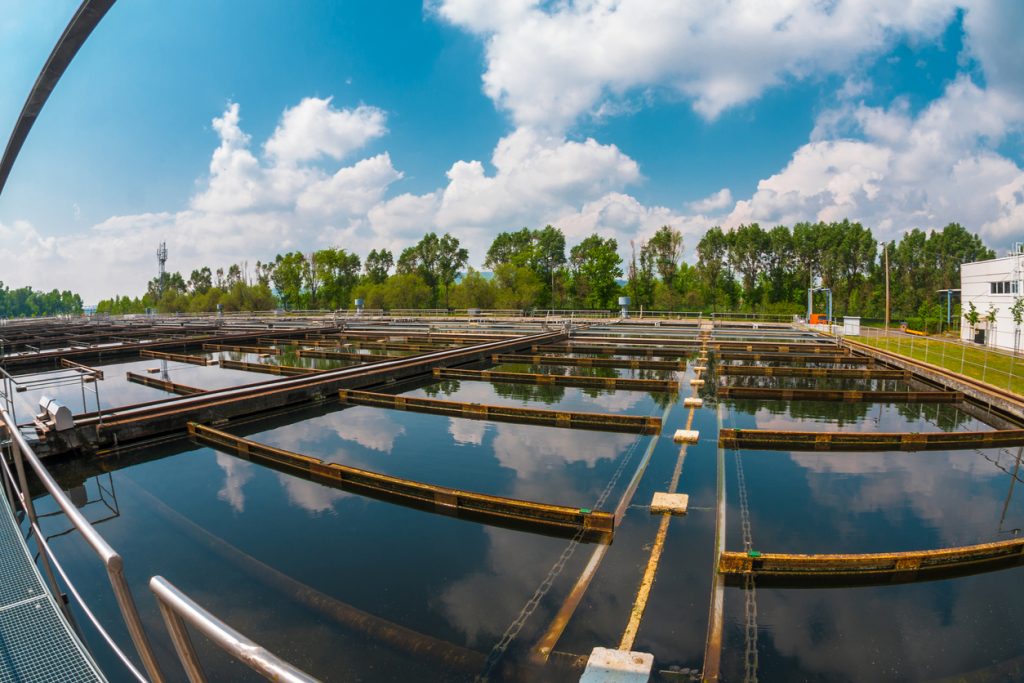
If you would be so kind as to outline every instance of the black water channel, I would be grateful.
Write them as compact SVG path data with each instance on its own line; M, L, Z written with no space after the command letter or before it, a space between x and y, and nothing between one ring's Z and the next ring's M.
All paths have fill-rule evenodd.
M132 588L165 669L174 681L183 678L147 584L151 575L163 576L230 625L300 668L331 681L472 681L486 669L491 680L578 680L578 661L596 646L618 646L661 518L646 509L654 492L665 489L681 448L671 440L689 413L681 405L694 371L681 372L502 365L495 370L681 380L680 394L447 380L398 385L388 391L467 402L664 417L661 435L650 436L492 422L329 403L225 428L234 434L329 461L434 484L541 502L614 510L647 452L651 457L612 545L545 667L531 668L531 652L598 546L527 530L487 525L331 488L183 439L127 450L103 458L46 463L124 559ZM723 680L802 681L1020 680L1024 675L1022 568L966 577L869 587L727 587L722 658ZM748 515L753 549L775 552L879 552L944 547L1012 538L1024 525L1024 501L1014 493L1016 450L897 453L837 453L728 450L721 454L726 480L727 550L743 549L742 517ZM655 654L655 680L680 681L703 665L713 573L719 428L882 431L989 430L979 409L963 404L788 402L714 399L715 382L764 386L908 389L902 381L716 377L713 367L693 422L701 441L687 448L679 491L690 494L689 515L672 518L658 572L634 649ZM168 393L124 381L126 370L205 389L269 380L269 375L210 367L144 360L103 366L98 398L104 407L167 398ZM120 643L131 647L101 564L62 516L44 517L43 527L80 591ZM254 674L195 637L210 680L258 680ZM112 681L131 680L79 611L80 630ZM209 357L316 367L340 367L344 363L296 357L291 349L277 358L223 352ZM44 392L81 411L80 385L22 394L21 417ZM746 506L739 504L737 464L745 474ZM51 499L36 500L41 514L56 510Z

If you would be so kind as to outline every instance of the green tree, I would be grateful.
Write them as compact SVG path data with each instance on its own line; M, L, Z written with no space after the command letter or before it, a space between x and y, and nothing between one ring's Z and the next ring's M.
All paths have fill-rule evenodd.
M963 314L966 321L969 324L971 332L971 336L973 337L975 330L981 319L980 314L972 300L968 302L969 308L967 312Z
M446 232L441 238L439 242L436 264L437 271L436 280L444 288L445 296L445 308L449 307L449 289L461 270L467 266L469 256L468 250L461 247L458 239Z
M366 275L370 282L377 284L383 283L387 279L390 269L394 266L393 254L388 250L383 248L379 250L371 250L367 256L365 263L365 269Z
M206 266L192 271L188 283L188 292L191 294L205 294L212 286L212 273L209 267Z
M529 228L525 227L518 231L512 232L501 232L495 238L489 248L483 265L492 270L503 264L511 264L522 267L532 267L534 263L535 251L534 234Z
M716 226L707 231L698 244L697 249L698 261L697 268L706 290L705 300L710 300L712 310L716 310L724 290L723 281L727 277L726 272L728 248L727 238L720 227Z
M275 257L273 272L271 278L278 295L285 308L293 308L300 307L303 302L303 286L307 270L307 260L301 252L289 252L283 255L279 254Z
M596 309L612 309L619 288L616 281L623 273L620 266L621 260L617 252L617 241L613 238L604 239L594 233L570 250L569 262L572 273L572 286L576 300L585 307Z
M678 270L684 244L682 232L668 225L663 225L645 245L649 249L648 259L652 261L653 266L657 271L663 282L667 284L672 282ZM643 260L643 250L641 250L641 260Z
M452 287L451 294L451 303L454 308L461 309L479 308L487 309L496 307L496 286L471 267L466 274L459 283Z
M748 225L741 225L725 235L728 248L727 257L732 268L741 275L743 283L743 299L745 304L750 307L757 303L760 297L760 292L757 285L759 277L765 268L766 254L768 247L768 236L756 222Z
M1021 327L1024 322L1024 296L1019 296L1014 298L1014 302L1010 309L1011 316L1014 322L1015 328L1015 333L1014 337L1015 341L1014 347L1015 351L1019 351L1020 347Z
M358 255L348 252L341 248L328 248L314 252L312 261L315 265L316 277L320 284L320 304L333 308L347 308L350 302L350 296L353 288L358 280L361 264Z
M656 283L655 270L657 262L657 254L650 242L641 243L639 265L637 261L636 246L631 240L631 257L627 277L627 289L632 299L632 305L639 308L641 307L650 308L653 303Z
M494 272L496 287L496 304L498 308L522 310L532 308L535 304L539 294L543 288L543 283L531 268L524 266L518 266L512 263L502 263L497 266Z

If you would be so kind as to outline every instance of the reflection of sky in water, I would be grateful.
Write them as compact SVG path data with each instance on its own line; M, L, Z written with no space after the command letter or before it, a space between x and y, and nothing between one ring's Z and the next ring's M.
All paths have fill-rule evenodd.
M169 398L176 395L157 389L130 382L126 378L127 372L163 380L162 365L160 359L142 359L134 361L90 365L104 372L106 378L97 382L100 404L103 409ZM267 374L225 369L215 366L202 366L170 361L166 361L167 379L175 383L203 389L218 389L265 381L272 378ZM38 411L38 400L43 395L57 399L70 407L74 415L83 412L82 386L76 379L72 385L35 389L14 394L19 421L23 421ZM86 383L85 392L87 412L95 411L96 395L90 385ZM221 356L257 362L260 358L251 354L210 354L210 358ZM19 381L34 381L56 373L35 373L17 376ZM60 376L71 376L71 370L61 370Z
M246 571L248 561L229 560L214 547L194 543L194 532L182 534L180 524L149 502L155 497L211 535L322 593L407 628L487 653L530 596L569 541L520 531L495 528L331 489L204 448L133 467L114 474L121 515L99 529L130 562L132 587L138 597L146 595L145 581L155 573L164 575L254 640L329 681L343 661L347 680L471 680L476 671L459 675L383 648L384 657L373 654L381 645L295 603L292 595ZM109 595L103 573L76 536L59 540L57 549L87 594ZM554 608L546 604L524 632L524 637L534 637ZM100 617L108 623L118 623L115 603L99 600ZM160 624L153 600L139 600L147 623ZM211 680L236 680L213 656ZM304 643L301 635L317 633L316 642Z
M743 451L742 455L747 484L753 541L756 549L773 552L881 552L957 546L1013 538L1009 530L1024 527L1024 497L1015 494L1009 502L1004 518L1003 509L1012 479L1003 469L1014 470L1016 450L992 450L987 451L856 453L799 453ZM730 546L739 543L738 526L730 524ZM734 473L734 454L729 455L730 478ZM739 508L730 522L739 523Z
M399 624L486 653L538 587L568 541L450 518L326 487L209 449L193 449L114 473L122 515L99 528L127 559L136 596L147 595L147 577L161 572L257 641L323 678L336 678L340 661L348 677L362 680L473 680L395 653L313 614L174 529L139 489L149 492L219 538L322 593ZM900 453L743 452L754 548L767 551L852 552L935 547L1010 538L1004 531L1024 526L1024 505L1017 490L1004 511L1016 450ZM958 579L870 588L758 589L760 679L765 680L923 680L960 674L1020 655L1022 601L1016 588L1023 568ZM327 412L295 413L295 423L244 434L251 439L336 462L422 481L492 494L589 507L633 446L634 459L651 437L491 422L356 406ZM681 485L692 496L690 515L674 519L636 648L656 653L657 665L700 666L714 539L715 464L714 405L696 412L702 441L688 449ZM594 645L615 646L624 625L658 521L642 507L667 482L679 447L663 436L608 556L557 649L585 655ZM818 402L729 401L724 403L724 427L804 430L925 431L990 429L958 406L946 404L842 404ZM547 395L530 386L461 381L408 392L422 396L442 387L459 387L431 394L442 399L658 416L662 409L648 392L592 392L568 387ZM520 654L544 630L594 548L585 545L572 559L513 647ZM725 680L743 679L743 591L731 588L726 591ZM109 596L109 583L79 539L71 535L57 540L58 550L88 593ZM142 373L160 361L112 364L100 396L116 404L160 398L163 392L123 382L124 370ZM272 379L266 375L170 363L172 381L209 388ZM663 379L676 374L632 370L511 365L494 369ZM735 453L726 453L728 512L727 548L740 548L740 518L736 494ZM140 600L146 621L163 633L152 600ZM212 679L230 680L235 670L211 660ZM107 624L120 620L112 601L98 601ZM677 407L665 425L667 435L686 417ZM864 388L864 381L829 380L842 388ZM76 386L67 403L82 402ZM288 357L262 360L297 365ZM617 501L625 480L608 499ZM245 353L225 356L252 361Z
M781 589L757 588L760 680L890 681L904 680L1018 681L1022 668L1020 644L1024 631L1019 615L1021 568L928 583L845 589ZM743 680L744 599L741 589L727 589L723 671L725 680ZM957 675L977 671L977 677Z
M614 469L620 456L643 436L481 421L435 415L355 406L252 435L247 438L329 461L428 483L497 495L575 506L590 506Z

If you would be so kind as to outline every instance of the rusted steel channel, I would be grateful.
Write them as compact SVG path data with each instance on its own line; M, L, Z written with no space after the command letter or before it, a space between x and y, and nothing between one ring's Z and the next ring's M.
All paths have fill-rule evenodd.
M697 352L704 346L696 340L685 343L671 343L676 340L657 339L644 340L633 338L624 339L616 343L608 342L597 343L584 336L569 342L533 348L534 352L542 351L587 353L638 354L669 356L682 356ZM717 351L728 352L770 353L841 354L846 353L834 344L783 344L759 342L710 342L707 347Z
M772 388L726 386L719 386L716 393L720 399L750 399L861 402L911 402L920 403L959 402L964 400L964 393L955 391L878 391Z
M797 377L856 379L884 379L910 381L913 374L907 370L893 370L869 368L856 368L782 367L733 365L720 365L715 369L718 375L740 376Z
M308 333L305 338L310 341L320 341L337 342L337 340L352 341L364 340L369 341L386 341L390 340L410 342L470 344L505 340L519 336L514 334L479 334L440 332L430 333L419 331L412 332L385 328L369 330L352 330L331 334Z
M68 359L80 362L108 360L128 356L137 357L142 350L165 351L179 350L183 351L200 348L203 343L224 343L254 341L267 333L265 328L257 332L249 331L231 333L205 334L197 334L166 340L143 342L131 342L119 345L103 346L80 349L61 349L21 355L6 355L3 359L4 368L13 373L44 367L58 367L61 359ZM278 330L276 333L284 337L308 333L309 328ZM171 328L179 331L183 328Z
M297 350L298 357L334 360L350 361L369 362L383 360L391 360L404 356L392 356L385 354L360 353L352 352L334 351L318 349L309 350L305 349Z
M434 367L449 367L487 359L493 355L530 347L533 343L556 342L566 339L565 332L551 332L354 366L301 376L280 378L249 386L214 390L191 396L186 396L77 416L75 429L48 433L45 441L38 444L38 451L51 455L79 448L92 449L130 442L186 430L188 422L208 423L253 415L305 403L333 399L342 388L367 388L431 373Z
M147 359L157 359L206 366L211 364L211 360L205 356L182 354L178 354L155 351L148 349L144 349L140 351L140 357Z
M601 346L569 343L571 344L555 344L544 346L535 345L530 349L534 353L583 353L628 356L676 358L685 357L698 353L698 347L689 348L677 347L633 346Z
M719 560L718 571L725 575L745 575L803 578L813 576L835 577L865 575L884 575L906 581L930 578L927 573L969 568L982 571L985 565L1017 564L1024 560L1024 537L1009 540L965 546L917 551L859 554L798 554L726 551L722 553Z
M828 353L808 354L776 353L758 353L723 351L715 353L716 360L723 361L739 360L744 361L782 361L801 364L810 363L823 363L861 365L873 366L875 362L874 358L852 355L847 352L827 354Z
M587 357L583 358L543 355L496 354L492 356L493 363L513 363L537 365L594 367L642 369L686 370L686 360L670 361L592 358Z
M224 369L231 369L283 376L301 376L327 372L321 369L290 366L285 366L273 364L255 363L225 359L220 360L220 367Z
M324 461L235 436L225 432L195 423L188 423L189 436L204 443L256 462L267 463L339 489L353 491L439 513L490 523L520 527L527 525L545 529L561 535L571 535L582 530L592 540L610 540L614 532L614 518L610 513L597 510L546 504L471 492L428 484Z
M435 368L433 372L434 376L441 379L457 379L509 383L518 383L538 385L550 385L589 388L676 392L679 388L679 383L675 381L622 378L618 377L600 377L504 372Z
M823 432L721 429L719 435L719 444L725 448L760 450L812 451L907 451L999 448L1024 445L1024 429L1018 429L963 432L929 432L919 433L897 432Z
M226 352L245 353L263 355L278 355L283 352L279 349L262 346L228 345L211 343L203 343L202 350L209 352Z
M176 383L170 381L131 372L126 372L126 379L131 382L163 390L172 393L180 395L191 395L201 393L206 390L198 388Z
M445 415L452 417L532 424L539 424L557 427L646 434L659 434L661 429L661 419L655 417L538 409L511 406L489 405L343 389L339 391L339 399L345 403Z

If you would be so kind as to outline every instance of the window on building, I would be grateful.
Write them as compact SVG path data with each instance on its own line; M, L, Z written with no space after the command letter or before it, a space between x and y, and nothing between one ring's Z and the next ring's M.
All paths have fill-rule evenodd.
M1015 294L1019 293L1019 283L1016 281L1003 281L999 282L990 282L990 293L995 294Z

